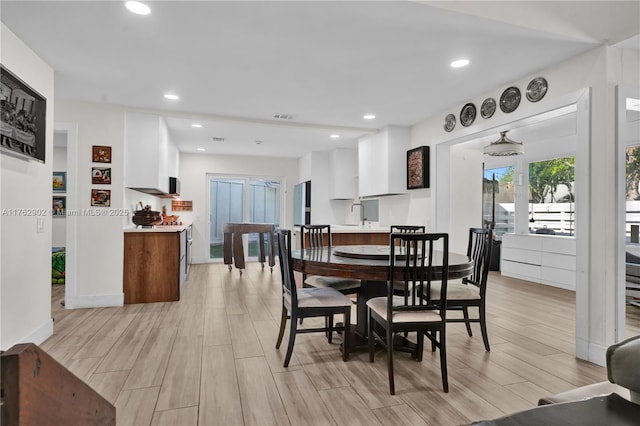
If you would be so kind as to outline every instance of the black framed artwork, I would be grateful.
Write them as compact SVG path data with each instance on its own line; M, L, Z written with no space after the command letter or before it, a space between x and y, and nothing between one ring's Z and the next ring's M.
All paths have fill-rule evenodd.
M421 146L407 151L407 189L429 188L429 146Z

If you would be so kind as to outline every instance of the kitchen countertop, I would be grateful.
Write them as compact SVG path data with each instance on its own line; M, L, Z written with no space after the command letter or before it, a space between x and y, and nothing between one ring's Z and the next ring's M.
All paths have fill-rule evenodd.
M187 227L191 225L191 222L184 222L180 225L158 225L147 228L145 228L134 226L124 229L124 232L143 232L141 233L150 232L180 232L187 228Z

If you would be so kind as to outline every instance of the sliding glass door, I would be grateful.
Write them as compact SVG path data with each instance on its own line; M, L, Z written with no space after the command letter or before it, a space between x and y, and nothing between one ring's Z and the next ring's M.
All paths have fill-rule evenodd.
M280 221L281 193L280 189L281 181L274 179L251 177L228 177L209 175L210 209L209 213L210 227L210 259L223 259L223 223L271 223L279 225ZM243 238L244 250L247 258L253 258L258 256L257 235L251 234Z

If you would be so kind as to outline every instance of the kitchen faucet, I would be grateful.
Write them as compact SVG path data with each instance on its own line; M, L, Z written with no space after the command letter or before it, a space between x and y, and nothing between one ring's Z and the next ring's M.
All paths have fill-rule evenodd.
M351 207L351 212L353 212L354 205L355 206L360 206L360 217L363 228L365 224L364 210L364 206L360 203L353 203Z

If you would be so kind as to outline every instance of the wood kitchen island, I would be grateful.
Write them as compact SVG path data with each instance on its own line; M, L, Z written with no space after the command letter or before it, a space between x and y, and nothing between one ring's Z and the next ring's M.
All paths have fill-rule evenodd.
M148 228L132 228L124 230L124 257L123 280L124 304L175 301L180 300L180 292L187 275L190 262L190 253L191 224L177 225L155 226Z

